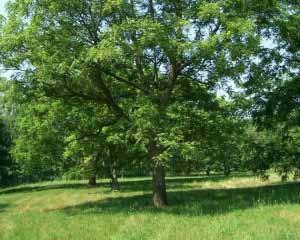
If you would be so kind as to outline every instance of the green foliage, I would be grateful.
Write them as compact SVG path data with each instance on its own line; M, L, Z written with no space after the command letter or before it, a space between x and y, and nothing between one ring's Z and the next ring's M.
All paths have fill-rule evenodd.
M34 176L35 180L51 178L60 170L61 165L60 161L62 156L63 140L61 136L62 131L59 120L55 114L55 111L60 111L59 104L55 103L51 104L47 103L43 105L41 102L37 104L22 105L17 114L14 127L15 130L14 135L14 145L12 151L12 155L21 166L25 176Z
M2 118L1 114L0 116L0 185L7 185L12 184L17 181L16 180L16 175L17 171L16 170L16 166L10 154L11 141L11 137L7 126Z

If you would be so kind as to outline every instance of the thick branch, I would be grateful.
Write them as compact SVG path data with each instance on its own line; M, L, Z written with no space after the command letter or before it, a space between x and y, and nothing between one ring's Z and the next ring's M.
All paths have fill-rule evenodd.
M33 70L24 69L12 68L0 68L0 71L10 71L21 72L25 72L32 71L33 73Z
M109 121L106 122L102 124L99 127L98 131L91 133L82 134L82 135L76 138L69 141L66 141L66 144L69 144L75 141L78 141L88 138L96 137L100 135L102 130L104 127L108 127L113 125L117 123L119 119L116 118L116 119Z
M96 64L96 71L95 82L97 85L101 90L102 91L105 102L106 103L108 107L112 109L116 116L120 118L125 117L127 118L123 110L115 101L113 97L111 92L104 82L101 75L101 68L99 64L98 63L98 67Z
M173 64L171 63L169 67L169 73L168 80L167 84L166 89L163 96L161 96L161 100L160 104L163 106L169 105L167 104L169 103L174 87L175 87L178 75L179 74L177 65L180 65L178 64Z
M132 87L141 91L146 95L149 95L149 91L146 89L133 82L129 81L128 80L113 73L108 70L104 70L105 73L110 76L116 79L117 81L122 82Z
M185 74L181 74L181 76L185 77L195 82L196 83L206 86L210 83L206 82L205 82L199 79L191 77L190 75Z
M152 19L156 18L155 17L155 12L153 0L149 0L149 12Z

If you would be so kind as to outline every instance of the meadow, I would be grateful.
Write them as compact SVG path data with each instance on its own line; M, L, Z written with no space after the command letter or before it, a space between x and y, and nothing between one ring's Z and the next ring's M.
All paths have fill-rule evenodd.
M220 175L181 177L169 177L167 181L169 206L161 209L154 208L151 204L151 180L147 178L139 178L121 179L121 189L118 193L110 191L108 180L101 180L96 188L89 188L85 181L49 182L0 189L0 239L7 240L45 240L78 239L82 240L103 239L128 239L132 240L153 239L187 240L192 239L230 239L248 240L252 239L285 240L300 239L300 182L281 183L279 178L273 175L268 182L263 182L258 178L245 174L235 174L229 178Z

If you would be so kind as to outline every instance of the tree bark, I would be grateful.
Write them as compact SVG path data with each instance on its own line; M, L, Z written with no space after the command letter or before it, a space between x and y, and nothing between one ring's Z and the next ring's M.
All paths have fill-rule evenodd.
M225 176L229 176L231 172L230 166L229 168L227 165L224 169L224 174Z
M115 165L114 163L111 167L111 189L112 191L116 191L120 190L119 182L118 181L118 177L117 170L115 166Z
M95 187L97 184L96 180L96 176L94 175L90 177L89 180L89 186Z
M283 182L287 182L288 180L288 175L286 172L285 174L281 176L281 181Z
M94 187L97 185L96 179L97 173L97 160L98 154L95 152L92 156L92 161L90 163L90 167L89 165L90 171L89 182L89 186Z
M158 164L159 165L154 166L152 175L153 187L153 202L154 206L159 208L164 207L168 205L167 198L166 186L165 177L165 171L164 167Z
M152 161L152 177L153 197L153 205L158 208L160 208L164 207L168 205L167 198L166 186L165 177L165 170L163 165L157 161L156 157L157 158L161 151L160 147L158 146L157 145L155 141L152 141L149 146L149 150L148 148L150 160Z

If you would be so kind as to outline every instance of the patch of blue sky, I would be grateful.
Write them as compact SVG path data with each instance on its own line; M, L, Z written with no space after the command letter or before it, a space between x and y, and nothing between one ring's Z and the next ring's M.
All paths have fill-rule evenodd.
M5 15L5 6L8 1L9 0L0 0L0 15Z

